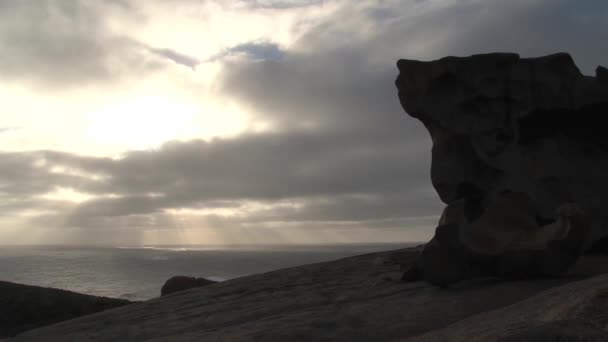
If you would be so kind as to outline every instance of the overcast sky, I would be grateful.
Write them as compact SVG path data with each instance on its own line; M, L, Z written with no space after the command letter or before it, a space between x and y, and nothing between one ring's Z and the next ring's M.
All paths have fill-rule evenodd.
M583 72L591 75L598 64L608 64L608 0L378 0L374 1L310 0L104 0L0 0L0 244L22 243L157 244L289 243L419 241L429 238L443 206L429 182L431 140L422 125L401 111L394 86L398 58L430 60L449 55L461 56L496 51L519 53L526 57L569 51Z

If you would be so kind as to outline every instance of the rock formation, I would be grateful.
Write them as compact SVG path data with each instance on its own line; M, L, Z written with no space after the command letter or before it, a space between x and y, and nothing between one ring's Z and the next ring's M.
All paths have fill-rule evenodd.
M174 276L166 281L161 290L161 297L175 292L186 290L192 288L210 285L217 282L210 280L202 278L197 278L185 276Z
M109 309L133 303L125 300L93 296L57 289L32 286L0 281L0 338L13 336L24 331L86 315Z
M575 202L589 218L590 228L583 238L585 248L608 233L608 212L604 206L608 201L608 182L604 179L608 168L608 136L604 134L603 116L608 114L608 94L607 69L597 67L596 77L584 76L568 54L563 53L537 58L520 58L517 54L498 53L465 57L448 57L428 62L401 60L397 63L400 73L396 83L401 104L409 115L420 120L428 130L433 141L431 180L442 201L452 208L451 216L458 217L467 224L475 224L504 193L520 193L531 203L524 211L532 213L533 222L523 221L524 216L518 216L515 221L524 226L546 227L557 220L557 209L564 204Z

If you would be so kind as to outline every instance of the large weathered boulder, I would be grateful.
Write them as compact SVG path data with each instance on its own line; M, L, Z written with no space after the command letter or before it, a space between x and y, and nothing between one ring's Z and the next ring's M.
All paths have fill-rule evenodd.
M217 282L210 280L202 278L198 278L185 276L174 276L167 280L161 289L161 297L175 292L186 290L192 288L210 285Z
M442 201L448 205L439 225L436 235L421 255L418 268L404 274L405 279L414 279L426 271L426 279L439 285L449 283L472 273L471 256L456 250L438 234L451 225L453 232L442 234L464 243L467 251L502 258L492 260L494 271L498 268L517 274L550 274L566 270L584 249L608 234L608 212L603 204L608 202L608 181L604 180L608 169L608 137L604 131L604 116L608 114L608 86L605 67L597 67L596 77L583 76L568 54L563 53L537 58L520 58L517 54L498 53L465 57L448 57L428 62L401 60L397 63L400 73L396 81L400 102L407 113L422 122L430 133L433 142L431 180ZM557 214L564 208L578 208L579 215ZM537 267L527 267L534 260L545 260Z

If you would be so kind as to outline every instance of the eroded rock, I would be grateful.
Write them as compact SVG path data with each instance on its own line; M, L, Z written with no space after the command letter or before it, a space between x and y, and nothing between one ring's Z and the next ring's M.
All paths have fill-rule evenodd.
M433 141L431 180L442 201L447 204L459 232L470 230L469 238L477 238L478 242L464 242L476 252L486 255L498 255L514 249L512 231L501 226L518 226L522 229L542 232L541 246L565 236L549 238L546 232L559 219L558 208L566 203L576 203L585 213L588 228L580 229L567 245L581 245L583 249L608 234L608 213L602 204L608 202L608 181L604 180L608 169L608 137L604 131L604 115L608 115L608 94L607 69L598 66L596 77L584 76L568 54L563 53L537 58L522 59L516 54L498 53L465 57L448 57L428 62L401 60L397 63L400 73L396 82L402 106L409 115L420 120L428 130ZM497 207L504 193L522 194L521 206L511 205L511 209L502 208L503 217L490 216L487 211ZM525 245L538 237L530 237L528 241L521 237L518 242L526 250L539 250ZM563 262L549 262L555 270L571 262L569 257ZM435 237L429 244L429 249L438 250ZM489 216L495 217L493 222L482 222ZM487 226L496 231L483 234ZM558 253L553 260L559 260L562 255Z
M161 297L175 292L186 290L192 288L210 285L217 282L210 280L202 278L198 278L185 276L174 276L167 280L161 289Z

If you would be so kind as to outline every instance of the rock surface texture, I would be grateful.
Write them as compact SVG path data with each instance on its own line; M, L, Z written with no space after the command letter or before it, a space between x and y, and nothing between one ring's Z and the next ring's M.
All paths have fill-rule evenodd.
M487 341L514 342L574 341L587 342L599 342L608 341L608 312L606 308L608 304L608 276L604 275L586 280L568 284L545 291L540 294L506 307L472 316L444 328L424 334L408 340L414 342L483 342Z
M192 288L210 285L217 282L210 280L202 278L198 278L185 276L174 276L166 281L161 290L161 297L175 292L186 290Z
M0 338L4 337L13 336L24 331L94 313L101 311L133 303L125 300L86 295L63 290L18 284L0 281Z
M596 77L584 76L568 54L563 53L537 58L520 58L517 54L498 53L465 57L448 57L428 62L401 60L397 63L400 73L396 81L400 102L407 113L422 122L430 133L433 142L431 180L442 201L447 204L434 237L421 255L418 269L408 271L403 279L415 280L421 277L437 285L448 285L461 280L480 269L485 274L525 277L554 275L562 273L575 263L580 254L608 233L608 182L605 177L608 172L608 136L604 131L604 116L608 115L608 87L605 68L597 67Z
M561 278L506 282L489 278L463 282L446 290L422 282L404 283L400 281L400 264L409 266L420 249L405 249L364 255L328 262L291 268L220 282L213 285L192 289L26 332L16 337L14 341L74 342L99 341L169 341L173 342L190 341L286 342L297 341L400 341L419 336L421 341L477 341L492 342L511 335L517 337L524 333L543 334L542 325L556 321L584 321L593 326L583 328L573 327L564 333L592 334L603 333L608 320L605 314L606 298L603 294L608 292L608 277L599 275L608 271L608 258L604 256L586 256L571 270L569 275Z

